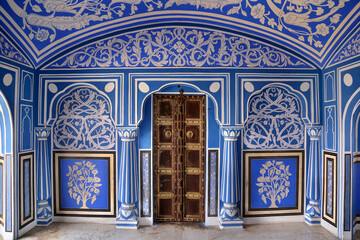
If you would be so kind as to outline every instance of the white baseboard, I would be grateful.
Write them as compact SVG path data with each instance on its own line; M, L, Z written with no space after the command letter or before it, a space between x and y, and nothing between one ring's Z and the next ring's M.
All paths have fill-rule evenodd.
M54 216L53 219L54 222L58 222L77 223L91 223L112 224L116 225L116 218L103 218L85 217L70 217L58 216Z
M287 216L261 217L251 217L243 218L244 222L244 225L249 224L267 224L274 223L293 222L305 222L303 214L299 216Z

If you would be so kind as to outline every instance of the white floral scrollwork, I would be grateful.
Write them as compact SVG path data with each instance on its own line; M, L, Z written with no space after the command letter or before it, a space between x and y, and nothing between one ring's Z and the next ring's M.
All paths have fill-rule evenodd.
M286 1L276 0L269 0L265 1L257 0L146 0L30 0L23 1L15 0L7 0L10 7L17 16L22 19L24 29L30 40L41 42L51 42L75 30L81 30L97 24L127 17L137 14L156 11L177 10L179 5L188 5L185 10L192 11L201 11L219 14L257 23L273 31L282 32L309 45L319 49L323 48L327 39L322 37L330 35L340 23L343 17L340 12L350 0L290 0ZM173 44L175 50L180 53L187 46L184 42L178 41ZM348 10L352 7L349 3ZM58 30L62 34L57 34Z
M28 62L22 54L18 51L17 51L15 47L14 47L0 34L0 56L2 56L16 61L27 65L30 66L29 62Z
M263 149L273 149L277 148L282 149L294 149L303 147L305 127L301 117L301 106L299 100L293 95L281 88L269 87L251 97L248 107L249 107L249 115L244 127L244 143L248 148Z
M56 147L68 149L110 149L114 147L116 138L114 133L116 133L114 123L111 117L111 105L106 98L90 88L81 88L72 91L62 99L58 105L58 116L53 128L54 132L54 142Z
M333 60L334 63L342 61L354 56L359 55L360 55L360 33L359 33L346 44L346 46L341 49L341 50Z
M263 163L260 172L261 176L257 178L257 183L255 184L259 187L258 192L261 196L261 200L266 204L268 204L267 200L270 200L271 204L268 208L278 208L276 201L280 204L282 199L288 197L290 183L289 178L292 174L289 171L290 164L286 166L282 161L277 161L273 160L271 161L267 161L264 165Z
M309 66L299 59L284 52L242 37L235 36L214 31L197 30L189 28L179 28L160 29L158 30L145 30L135 33L120 36L107 40L98 42L89 46L80 49L62 58L50 66L50 68L70 67L71 68L106 67L178 67L186 66L197 67L209 67L213 66L222 67L282 67L293 66L301 68L308 68Z

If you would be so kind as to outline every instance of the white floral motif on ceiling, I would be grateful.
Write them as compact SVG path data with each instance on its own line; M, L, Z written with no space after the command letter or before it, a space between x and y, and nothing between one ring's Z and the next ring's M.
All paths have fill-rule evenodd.
M16 61L24 64L28 66L30 66L29 62L28 62L22 54L8 41L0 34L0 56L2 56Z
M281 88L269 87L251 97L248 107L249 107L249 113L248 118L244 126L244 143L248 148L261 149L298 149L303 147L305 129L304 124L301 118L301 108L300 101L294 96Z
M53 42L57 37L58 31L65 32L70 32L76 30L80 30L95 24L114 19L121 18L137 14L155 11L179 9L179 5L189 5L194 7L198 10L203 10L243 19L260 24L273 29L277 31L285 33L316 48L322 48L324 44L324 37L330 34L336 27L339 22L345 17L338 13L350 0L269 0L265 2L260 0L143 0L31 0L21 1L11 0L7 0L12 9L23 21L23 28L27 30L28 37L34 41L42 41ZM186 10L194 10L190 8Z
M63 57L50 66L49 68L117 67L179 67L185 66L196 67L270 67L278 67L312 68L299 59L286 53L260 43L244 38L218 32L205 30L198 30L187 28L168 28L170 29L146 30L120 36L103 41L98 42L80 49Z
M58 116L53 128L54 132L54 143L57 148L72 149L87 149L85 150L94 149L112 149L115 145L115 126L113 121L111 118L111 104L104 96L100 95L94 90L87 88L73 90L62 99L58 105Z

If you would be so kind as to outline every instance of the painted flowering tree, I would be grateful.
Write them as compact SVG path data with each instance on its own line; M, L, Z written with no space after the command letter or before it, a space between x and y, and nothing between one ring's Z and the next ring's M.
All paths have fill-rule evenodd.
M279 161L271 160L273 161L268 161L264 164L262 164L263 168L260 169L261 176L257 178L257 182L259 182L255 184L259 187L258 191L261 196L262 201L267 205L268 199L271 203L270 208L278 208L276 201L280 204L282 200L288 196L290 183L289 178L292 174L289 171L289 165L285 166L283 162Z
M81 209L88 209L87 205L87 201L90 200L92 205L96 200L96 196L99 195L100 191L98 188L103 184L100 184L101 178L97 177L98 171L95 167L97 166L88 161L83 161L81 162L76 162L72 167L68 165L69 171L67 175L66 175L69 179L67 185L70 188L68 192L71 198L76 199L77 205L80 205L80 201L82 204Z

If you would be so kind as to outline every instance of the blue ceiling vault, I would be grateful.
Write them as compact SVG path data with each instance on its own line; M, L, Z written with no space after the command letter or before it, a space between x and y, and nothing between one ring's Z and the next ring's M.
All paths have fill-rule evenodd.
M304 60L309 61L321 68L325 65L334 51L347 37L360 21L360 2L355 0L239 0L127 0L7 0L1 2L0 11L1 27L11 38L16 39L21 48L36 67L49 62L70 49L102 39L157 24L162 26L170 24L177 26L189 24L195 27L208 26L230 32L235 35L256 38L284 49L297 52Z

